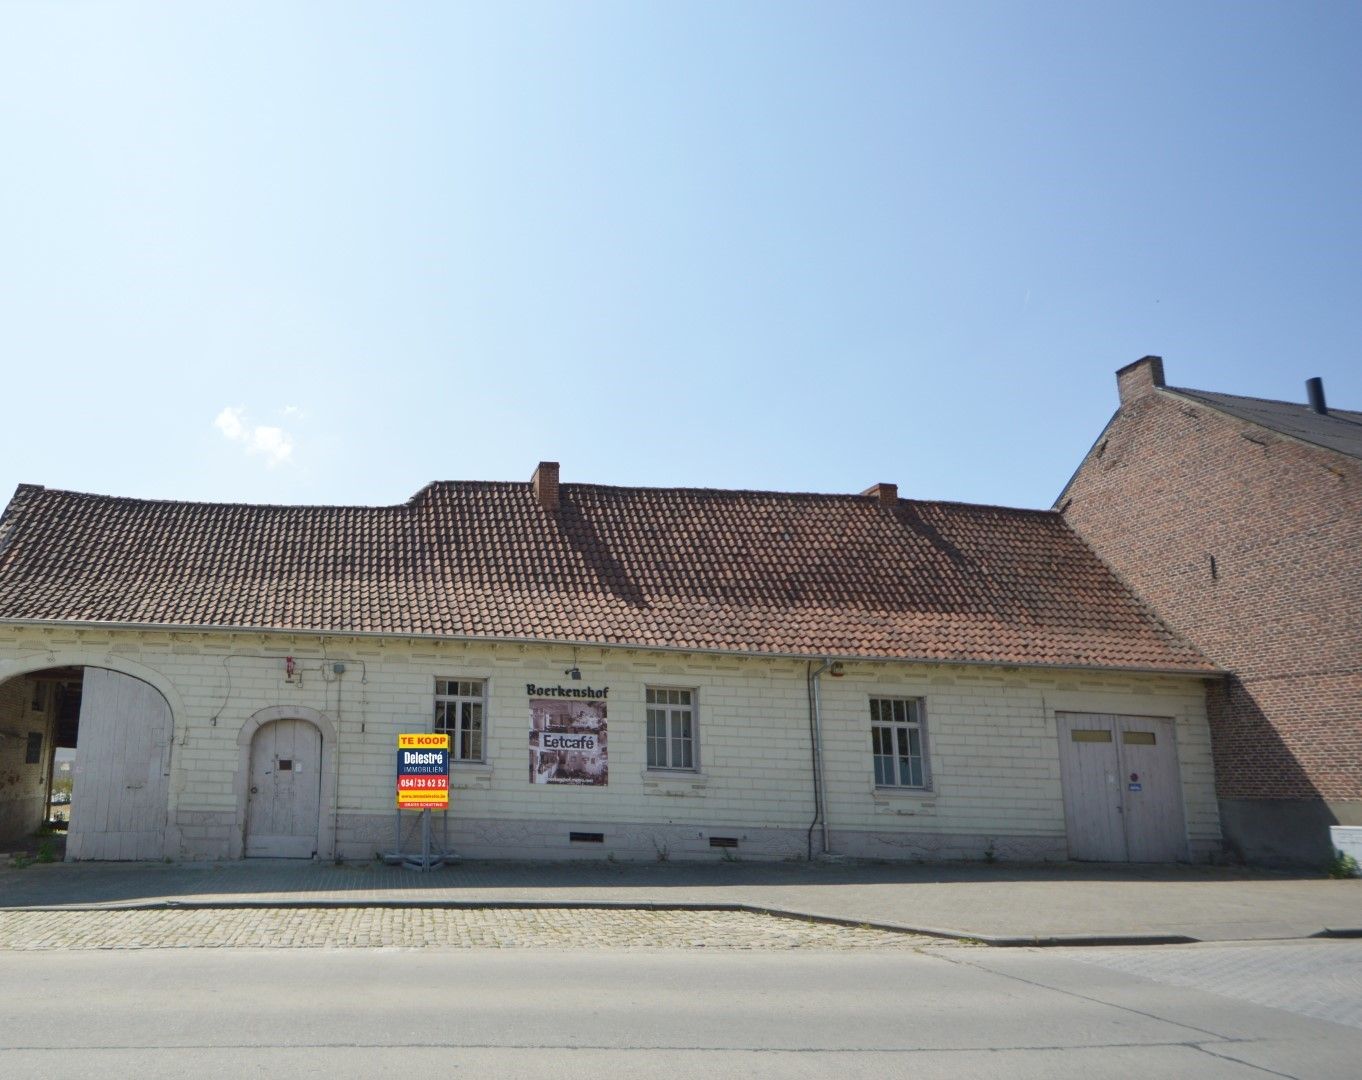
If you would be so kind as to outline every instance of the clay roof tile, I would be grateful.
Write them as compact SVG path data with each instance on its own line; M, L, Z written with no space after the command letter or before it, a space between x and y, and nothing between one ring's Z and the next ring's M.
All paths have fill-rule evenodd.
M559 511L546 513L525 484L430 483L403 505L384 507L294 507L156 502L20 487L0 523L0 619L434 635L446 634L691 648L708 650L1212 672L1214 667L1155 618L1053 512L907 500L883 507L877 497L561 485Z

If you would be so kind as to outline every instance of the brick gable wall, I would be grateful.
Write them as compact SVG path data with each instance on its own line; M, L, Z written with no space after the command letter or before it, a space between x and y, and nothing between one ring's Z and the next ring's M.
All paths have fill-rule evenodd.
M1362 800L1362 461L1307 445L1151 386L1131 393L1071 483L1061 504L1069 524L1170 624L1232 675L1207 693L1220 798Z

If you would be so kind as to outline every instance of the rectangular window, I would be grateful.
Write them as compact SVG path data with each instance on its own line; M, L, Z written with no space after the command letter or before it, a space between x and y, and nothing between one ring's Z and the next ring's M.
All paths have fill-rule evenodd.
M647 688L646 693L647 717L646 741L647 745L647 768L652 769L695 770L697 766L696 738L695 692L690 689Z
M925 725L922 700L905 698L871 698L870 703L875 786L882 787L928 788L928 777L924 745Z
M25 764L41 764L41 759L43 740L43 734L39 732L29 732L27 738Z
M449 734L451 743L451 761L484 762L485 745L484 741L486 698L486 680L452 679L436 678L434 732Z

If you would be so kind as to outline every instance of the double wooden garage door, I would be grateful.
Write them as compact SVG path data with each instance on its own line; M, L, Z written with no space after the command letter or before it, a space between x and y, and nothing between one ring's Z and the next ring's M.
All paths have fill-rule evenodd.
M1104 714L1058 713L1057 720L1069 855L1073 859L1122 862L1166 862L1186 858L1186 834L1173 723L1170 719Z

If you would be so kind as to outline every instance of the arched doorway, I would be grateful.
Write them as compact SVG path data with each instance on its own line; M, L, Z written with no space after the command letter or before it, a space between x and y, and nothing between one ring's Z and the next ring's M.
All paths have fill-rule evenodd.
M250 740L244 855L250 857L311 858L318 854L321 822L322 730L307 720L293 717L270 720L256 728Z
M56 647L0 657L0 737L12 728L22 731L24 742L19 748L24 775L41 767L42 776L32 785L39 796L20 821L26 828L45 827L59 857L64 846L66 860L158 860L178 852L178 835L169 819L169 780L174 750L175 717L184 715L184 706L173 685L158 670L102 649ZM13 741L0 738L0 752ZM14 715L16 693L20 715Z
M76 720L80 706L81 669L73 667L35 671L0 681L0 850L43 856L44 861L58 857L64 849L72 786L71 765L76 743Z

